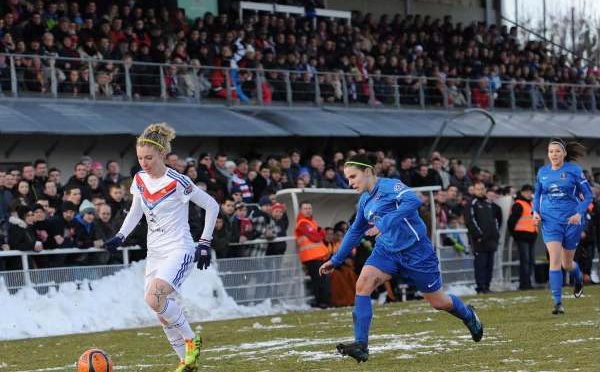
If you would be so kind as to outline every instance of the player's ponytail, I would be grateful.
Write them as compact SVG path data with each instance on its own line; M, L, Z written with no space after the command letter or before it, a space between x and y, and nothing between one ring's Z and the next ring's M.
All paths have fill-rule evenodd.
M175 137L175 130L170 126L163 122L161 123L154 123L149 125L144 131L141 136L137 138L137 145L139 146L148 145L153 146L161 153L166 154L171 152L171 142Z
M373 174L375 174L375 167L377 160L375 156L371 154L364 153L362 154L357 154L349 158L344 164L345 168L350 166L355 167L363 171L370 169Z
M566 153L565 161L576 161L581 158L585 156L587 150L585 146L580 143L576 141L571 141L567 142L562 139L558 138L554 138L550 140L550 144L555 144L561 147Z

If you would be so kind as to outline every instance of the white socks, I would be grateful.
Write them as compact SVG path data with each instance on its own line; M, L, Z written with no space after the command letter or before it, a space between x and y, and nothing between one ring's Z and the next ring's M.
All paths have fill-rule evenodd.
M167 326L163 325L163 329L165 334L173 349L178 356L180 360L184 360L185 354L185 342L178 329L173 328L172 326Z
M195 336L195 334L185 317L181 308L176 302L173 298L167 298L164 309L157 314L165 320L169 325L169 327L178 332L180 336L186 339L193 339Z

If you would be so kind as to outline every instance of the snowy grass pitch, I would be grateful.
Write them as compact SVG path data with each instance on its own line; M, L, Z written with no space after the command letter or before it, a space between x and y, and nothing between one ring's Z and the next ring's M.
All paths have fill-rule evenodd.
M335 343L352 339L351 308L340 308L324 311L310 311L258 317L193 324L203 333L204 343L201 371L262 371L497 371L596 371L600 360L600 286L586 287L583 298L573 300L570 288L564 288L566 315L551 316L551 300L547 290L493 294L467 298L476 308L486 327L486 334L480 343L474 343L461 322L445 313L433 311L425 302L413 302L376 306L370 346L370 360L365 364L358 365L352 360L335 355ZM159 327L0 342L0 372L17 371L73 371L76 359L86 348L96 346L112 355L117 371L165 372L174 369L176 359Z

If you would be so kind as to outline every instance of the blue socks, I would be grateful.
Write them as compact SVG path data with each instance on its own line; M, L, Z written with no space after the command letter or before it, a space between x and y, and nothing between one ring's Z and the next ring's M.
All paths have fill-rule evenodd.
M450 298L452 299L453 307L452 309L448 311L451 314L464 321L469 319L472 317L472 313L470 309L469 308L465 306L464 302L458 297L454 295L450 294Z
M355 341L363 343L366 347L368 344L368 338L371 320L373 315L371 301L370 296L356 295L355 298L355 303L353 313L353 317L355 336Z
M578 264L576 263L578 262L573 261L572 267L574 267L568 272L573 275L574 278L577 283L582 283L583 279L583 276Z
M552 294L553 300L555 305L561 303L562 303L562 295L563 277L562 270L549 270L549 279L550 289ZM578 266L577 269L578 271Z

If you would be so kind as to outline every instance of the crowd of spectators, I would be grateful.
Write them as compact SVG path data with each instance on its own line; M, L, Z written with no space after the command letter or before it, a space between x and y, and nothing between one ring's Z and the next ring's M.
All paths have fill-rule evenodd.
M119 161L109 160L104 164L84 155L73 167L72 174L64 177L61 170L50 166L42 159L0 172L0 242L3 250L39 251L60 248L101 248L106 240L116 233L127 213L131 200L129 192L132 176L138 170L137 166L123 173ZM289 236L294 229L295 216L290 215L283 203L276 201L275 192L288 188L348 188L343 172L345 159L368 150L362 149L307 156L297 149L281 154L231 160L227 153L201 153L198 158L181 158L175 153L167 154L166 165L186 175L220 203L220 211L213 236L213 245L217 258L242 257L255 254L278 255L286 252L287 243L275 238ZM428 158L405 156L396 157L392 152L378 151L373 153L377 161L374 169L378 176L398 179L410 186L441 186L434 196L437 228L469 228L469 237L452 234L443 237L443 244L454 247L458 256L473 254L476 259L475 272L482 284L478 288L482 293L489 291L494 252L499 244L499 226L502 220L501 212L494 202L501 195L519 195L517 199L524 197L515 188L499 185L490 171L475 167L468 169L456 158L446 158L436 151ZM107 252L89 253L82 254L37 256L30 257L32 268L109 264L121 262L121 255ZM347 304L353 297L343 295L347 282L354 278L370 254L374 242L365 238L332 285L338 285L329 304ZM600 215L592 209L583 252L578 256L588 263L599 241ZM347 221L340 221L333 226L323 226L322 239L330 254L334 254L352 219L349 215ZM201 235L203 227L203 210L190 203L190 229L195 240ZM144 247L147 227L143 218L124 244ZM420 212L428 227L431 220L430 198L424 192ZM20 269L20 259L16 257L0 258L0 270ZM509 219L509 230L512 234L520 217L518 213ZM388 284L387 295L389 300L397 299L394 287ZM587 173L596 194L600 195L600 184ZM145 257L145 250L131 252L133 261ZM478 268L477 256L487 257ZM521 189L527 190L530 201L531 186Z
M388 104L395 103L396 84L401 104L419 104L421 89L429 104L455 106L471 105L488 108L492 103L499 107L524 106L538 109L554 107L592 109L592 97L598 90L560 86L554 89L544 83L597 84L598 71L585 65L582 59L555 52L543 41L521 41L516 27L454 22L449 15L441 19L418 15L384 15L377 19L373 15L354 12L351 24L339 19L316 19L310 10L305 16L286 16L282 14L247 14L240 23L235 12L214 15L209 13L193 20L186 19L185 9L156 8L152 2L6 0L0 7L0 52L31 55L14 61L25 90L37 92L50 92L50 60L37 57L95 58L91 85L89 64L75 61L56 60L58 92L69 95L90 94L90 88L99 96L121 97L126 90L125 69L129 68L133 96L195 97L199 94L219 98L229 97L245 101L261 99L268 104L272 100L286 100L286 83L291 85L294 100L340 102L345 90L350 101ZM4 90L10 89L10 72L7 59L0 57L0 79ZM132 61L173 64L163 70L165 91L161 91L160 75L156 66L131 65ZM246 69L267 69L259 85L254 73ZM223 70L208 69L209 66L234 68L229 78ZM288 75L273 70L287 70L293 72ZM455 78L471 78L469 84ZM319 85L319 98L315 92L315 84ZM113 59L124 63L101 62Z

